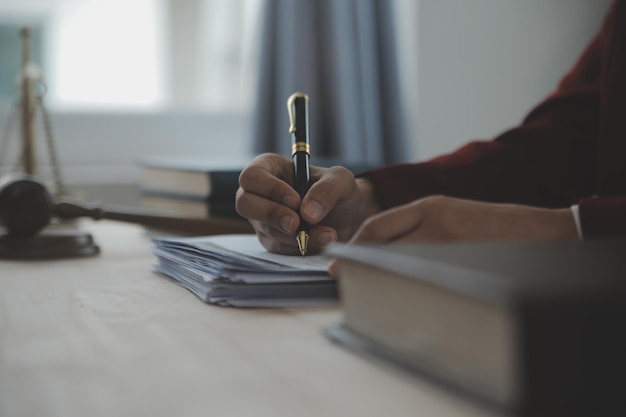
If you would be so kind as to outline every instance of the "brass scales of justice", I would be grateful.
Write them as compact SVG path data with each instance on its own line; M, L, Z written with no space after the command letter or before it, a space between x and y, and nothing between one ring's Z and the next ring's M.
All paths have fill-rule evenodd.
M187 218L162 215L133 210L110 210L97 206L87 206L66 200L69 194L63 181L54 142L51 119L44 102L47 89L39 70L31 58L30 28L21 28L20 33L22 44L22 65L19 78L20 96L8 118L0 145L0 167L6 154L8 140L15 114L20 113L21 131L19 166L11 173L0 178L0 259L49 259L93 256L98 254L100 250L89 233L77 229L71 221L78 218L107 219L139 224L157 229L177 232L188 235L205 235L235 233L254 233L248 222L234 219L212 218ZM37 111L41 112L52 177L52 192L37 177L35 119Z

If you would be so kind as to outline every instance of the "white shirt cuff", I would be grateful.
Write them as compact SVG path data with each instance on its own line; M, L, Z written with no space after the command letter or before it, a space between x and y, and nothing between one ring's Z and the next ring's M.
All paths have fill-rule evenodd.
M575 224L579 239L583 241L583 236L579 212L579 206L577 205L572 205L571 208Z

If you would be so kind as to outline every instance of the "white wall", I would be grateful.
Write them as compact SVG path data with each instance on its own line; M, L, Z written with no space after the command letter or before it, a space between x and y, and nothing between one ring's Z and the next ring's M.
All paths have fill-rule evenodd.
M531 107L551 91L564 73L568 70L584 47L600 26L611 0L420 0L416 17L418 36L408 56L417 54L417 96L412 99L409 114L417 115L416 121L414 155L416 159L423 160L454 149L471 139L490 139L500 132L519 123Z

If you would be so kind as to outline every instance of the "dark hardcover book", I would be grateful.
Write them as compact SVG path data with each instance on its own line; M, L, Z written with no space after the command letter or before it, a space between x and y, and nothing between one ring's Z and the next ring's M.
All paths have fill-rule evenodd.
M626 370L626 239L580 242L572 241L398 245L379 247L352 245L331 247L328 254L339 258L340 288L344 310L344 321L325 332L329 338L347 347L430 377L510 414L536 416L626 416L626 404L623 400Z
M236 211L235 206L235 195L217 196L211 196L202 198L194 197L189 197L164 193L153 193L143 191L140 197L140 203L142 207L165 212L177 216L197 218L210 218L219 217L243 219Z
M155 156L142 158L138 163L139 171L139 188L142 193L155 195L162 194L170 197L193 198L207 198L211 196L235 196L238 186L238 177L242 170L252 159L217 159L187 156ZM342 165L356 173L373 167L371 163L361 162L350 162L344 163L340 161L321 158L311 158L311 164L319 166L325 166Z

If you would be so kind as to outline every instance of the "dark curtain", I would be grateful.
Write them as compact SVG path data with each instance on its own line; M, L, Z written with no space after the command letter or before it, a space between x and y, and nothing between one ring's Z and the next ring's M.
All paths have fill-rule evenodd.
M257 99L253 123L255 152L273 152L289 155L291 143L288 132L287 97L295 91L303 91L310 96L310 121L312 164L316 157L351 162L378 164L405 162L409 156L408 138L400 96L391 2L384 0L266 0L264 4L259 77L257 89Z

